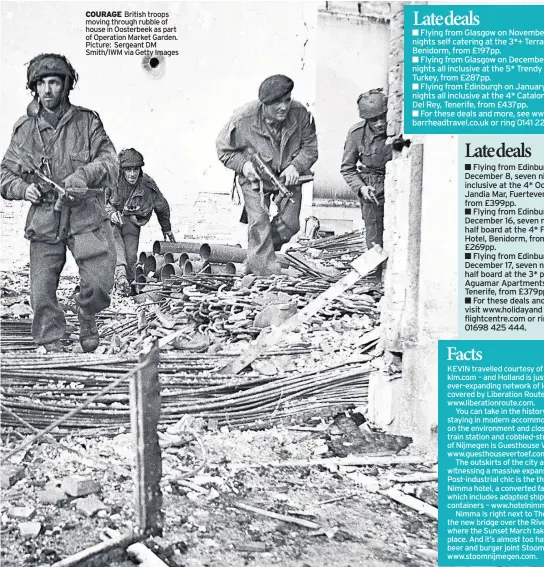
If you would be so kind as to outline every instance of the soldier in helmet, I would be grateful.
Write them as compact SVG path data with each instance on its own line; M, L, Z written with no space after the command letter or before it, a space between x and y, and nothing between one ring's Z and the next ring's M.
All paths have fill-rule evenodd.
M386 144L386 126L387 100L382 89L373 89L360 95L357 101L359 115L362 120L349 129L345 145L341 168L341 172L346 182L359 199L366 231L366 241L368 249L374 244L383 245L384 191L385 167L392 156L391 146ZM377 268L376 277L381 280L381 268Z
M281 272L275 253L300 230L301 190L300 176L308 173L318 156L316 131L313 117L302 104L290 98L294 84L291 79L283 75L274 75L264 80L260 86L257 101L249 103L236 111L229 122L220 133L216 143L218 157L223 164L236 172L243 194L248 226L248 270L256 275L264 276ZM251 152L256 152L275 174L281 178L293 194L293 202L288 202L271 221L268 209L271 199L275 199L268 180L261 180L251 160ZM262 181L262 193L260 187L258 180Z
M25 236L30 242L30 298L34 313L32 328L34 341L48 352L63 351L61 340L65 336L66 324L64 313L57 300L57 289L66 258L66 249L70 250L79 268L80 290L75 297L78 308L81 347L86 352L93 352L100 343L94 315L109 306L115 267L115 249L112 230L104 204L104 196L97 190L108 186L116 180L118 173L117 155L97 113L71 104L69 94L79 77L64 55L41 54L30 61L27 72L27 87L34 97L27 109L27 114L16 122L10 144L1 165L1 194L5 199L30 201L31 205L26 221ZM73 200L58 200L55 192L36 175L37 169L63 188L93 188L95 193ZM82 189L81 195L88 194Z
M119 155L120 171L116 185L107 194L107 209L114 228L117 256L117 264L115 278L115 284L119 292L123 294L128 294L130 287L129 282L134 279L134 268L137 258L141 226L147 224L154 210L165 239L175 241L170 222L170 206L151 177L143 172L144 161L143 154L132 148L122 151Z

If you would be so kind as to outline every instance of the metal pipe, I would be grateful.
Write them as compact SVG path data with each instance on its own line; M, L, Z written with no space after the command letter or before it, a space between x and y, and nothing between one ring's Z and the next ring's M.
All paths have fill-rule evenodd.
M178 262L181 254L177 253L168 252L164 254L166 264L173 264Z
M216 244L211 245L204 242L200 248L199 252L202 259L211 263L221 263L232 262L241 263L245 261L247 257L247 249L244 249L238 246L222 245Z
M135 274L135 280L137 281L139 276L142 275L146 276L145 275L143 266L136 266L134 274Z
M155 241L153 245L153 254L164 254L168 252L175 253L181 253L185 252L190 253L199 253L200 247L200 243L193 241L169 242L171 241Z
M161 270L160 274L161 280L163 283L170 278L183 275L183 271L179 264L175 263L166 263Z
M198 261L194 262L188 261L183 265L183 275L188 275L200 273L211 274L211 269L209 266L209 264L203 261Z
M180 254L178 262L180 267L183 268L184 264L188 261L194 262L196 261L200 261L201 259L199 254L191 253L183 253L181 254Z
M145 261L146 257L147 259L148 253L143 251L139 253L138 262L139 263L143 265Z
M144 263L144 273L146 276L153 272L155 275L155 277L158 277L157 271L164 266L166 262L164 257L165 256L161 255L154 254L147 257Z
M225 265L226 271L227 274L236 275L241 275L244 273L245 267L244 269L244 264L240 263L231 262L227 262Z

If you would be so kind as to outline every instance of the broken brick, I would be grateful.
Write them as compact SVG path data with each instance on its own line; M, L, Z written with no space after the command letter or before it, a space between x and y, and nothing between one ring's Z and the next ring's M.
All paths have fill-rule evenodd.
M61 489L70 496L77 497L86 496L100 491L100 484L89 477L85 477L77 475L72 475L64 478L61 485Z
M34 515L36 511L34 508L28 507L14 506L8 509L7 514L10 518L18 519L27 520L31 519Z
M21 522L19 526L20 535L24 537L35 537L39 535L42 529L42 524L39 522Z
M66 493L61 489L57 487L53 487L45 490L39 494L39 500L44 503L53 504L57 505L58 504L65 501L68 497Z
M13 465L2 465L0 472L1 489L7 489L14 485L15 483L23 477L24 473L24 468Z
M76 505L76 509L87 517L91 517L101 510L105 510L105 506L103 503L95 494L91 494L91 495L84 498L79 499Z

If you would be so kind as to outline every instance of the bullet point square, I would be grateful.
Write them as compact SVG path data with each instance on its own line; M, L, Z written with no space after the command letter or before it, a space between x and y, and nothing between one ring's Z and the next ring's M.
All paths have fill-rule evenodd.
M471 253L465 253L465 259L471 259L472 257Z
M470 297L465 297L465 304L471 304L471 302L472 302Z
M471 164L465 164L465 170L471 171L470 170L472 169Z
M418 117L419 115L419 111L415 110L413 111L412 112L412 116L414 117Z
M412 58L412 62L414 63L418 63L419 61L419 57L415 56L413 57Z
M412 89L415 90L419 90L419 85L418 83L414 83L413 85L412 83Z
M465 208L465 214L467 215L471 215L471 208Z
M412 36L418 36L419 34L419 30L412 30Z

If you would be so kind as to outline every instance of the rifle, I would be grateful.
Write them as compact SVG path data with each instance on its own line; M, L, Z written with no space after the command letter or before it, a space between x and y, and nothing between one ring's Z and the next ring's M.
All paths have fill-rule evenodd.
M23 165L28 171L23 172L32 174L37 178L48 188L45 190L40 183L36 183L42 194L53 191L58 195L53 209L60 212L63 204L67 201L75 201L78 199L83 199L88 198L94 195L103 195L104 193L102 189L94 188L64 188L44 174L40 169L33 166L30 161L24 162L23 160Z

